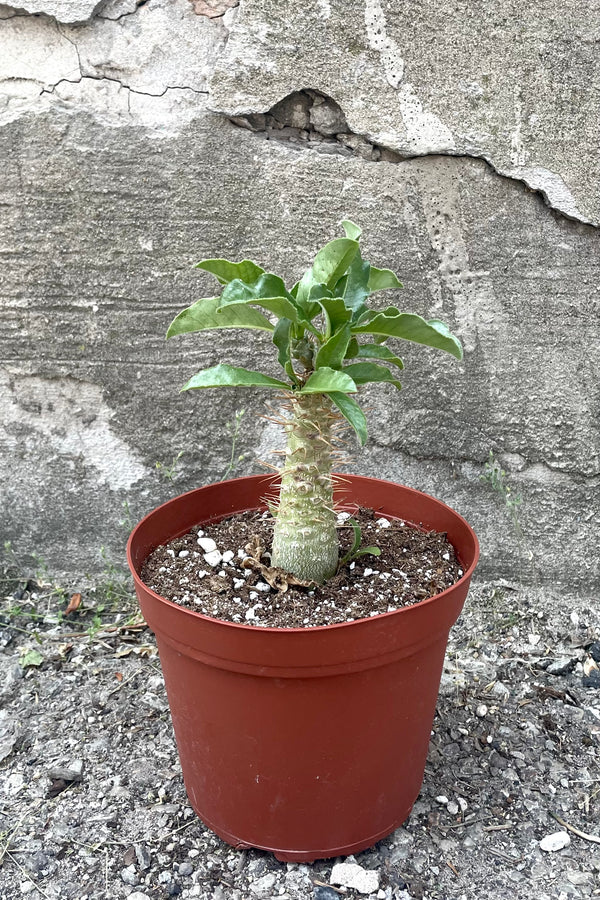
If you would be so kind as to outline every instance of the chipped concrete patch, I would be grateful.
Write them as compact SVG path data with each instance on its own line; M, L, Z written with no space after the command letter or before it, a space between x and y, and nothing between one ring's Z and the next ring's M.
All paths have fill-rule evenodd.
M102 389L96 385L66 377L49 379L33 376L10 376L3 372L0 377L4 399L3 420L3 439L9 452L16 451L23 440L28 444L32 437L46 440L53 454L70 459L80 458L85 465L96 471L98 485L105 484L114 491L126 489L148 475L148 469L131 449L113 431L110 424L112 413L103 398Z
M9 122L32 111L40 113L57 106L64 110L93 112L107 125L138 124L150 127L155 124L158 130L183 126L203 107L208 78L227 39L228 31L223 17L213 21L194 15L188 0L155 0L138 8L135 15L124 14L117 18L99 15L89 23L77 25L59 25L51 18L19 15L0 21L0 38L5 52L0 57L0 124ZM153 98L149 103L142 98L147 95ZM106 13L115 13L110 6Z
M0 55L0 90L15 93L14 83L32 85L30 92L40 93L42 88L51 86L62 80L75 80L80 77L80 69L77 51L72 42L61 33L56 23L48 19L26 16L17 16L0 21L0 44L2 48Z
M246 0L231 30L230 40L211 81L211 107L228 115L262 114L285 96L307 86L323 91L339 103L353 132L405 156L438 153L483 157L498 173L518 179L542 193L549 205L571 218L587 223L600 224L600 181L597 168L595 110L600 74L594 64L593 37L600 25L595 4L583 9L573 3L555 10L532 5L526 8L512 0L479 16L467 3L459 3L450 18L444 0L405 3L401 0L330 0L326 16L320 6L299 5L283 10L276 0Z
M197 15L213 18L223 16L228 10L239 6L239 0L190 0Z
M102 19L94 22L92 27L69 28L68 35L77 47L81 62L81 71L84 76L114 79L134 91L160 95L170 88L185 88L201 92L206 91L208 78L227 39L227 31L220 19L212 23L206 17L196 16L188 0L154 0L138 9L136 15L124 17L118 20Z
M92 114L97 121L108 127L129 126L133 125L151 129L157 139L171 137L202 114L207 98L188 88L171 88L159 97L136 92L112 80L83 77L78 83L61 82L52 93L44 98L47 109L60 110L69 113Z
M15 8L35 15L42 14L53 18L58 22L69 23L82 22L90 19L101 4L103 0L16 0Z
M594 224L592 220L583 215L577 205L571 190L560 175L541 167L532 167L523 166L500 173L510 177L520 179L532 189L541 192L549 206L559 210L572 219L588 224Z

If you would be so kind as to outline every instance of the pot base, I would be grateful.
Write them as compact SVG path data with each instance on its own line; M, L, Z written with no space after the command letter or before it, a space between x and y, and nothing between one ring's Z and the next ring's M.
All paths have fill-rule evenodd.
M288 850L262 844L247 842L231 834L210 822L193 807L195 812L201 820L210 830L227 843L238 850L256 849L271 852L281 862L309 863L319 860L351 855L370 848L391 834L402 825L407 819L417 798L415 799L393 824L377 833L352 844L320 850L313 848L304 850L294 849Z

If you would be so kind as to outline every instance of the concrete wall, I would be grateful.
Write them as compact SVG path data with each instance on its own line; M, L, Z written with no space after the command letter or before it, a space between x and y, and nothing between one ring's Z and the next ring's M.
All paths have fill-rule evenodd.
M238 474L255 472L277 436L262 414L264 394L227 391L179 395L178 388L196 369L222 360L252 367L269 348L269 337L233 332L163 341L165 329L177 310L212 291L211 278L191 268L203 256L250 257L294 281L344 216L362 224L367 258L397 270L406 287L398 301L405 309L448 321L466 345L464 364L423 349L407 347L403 395L386 388L366 391L371 443L354 454L353 470L403 481L441 497L467 516L483 540L482 576L530 579L589 596L600 586L599 187L597 116L600 75L593 55L600 28L600 5L552 0L522 5L511 0L446 3L441 0L322 0L304 5L270 0L19 1L19 7L0 6L0 481L1 533L23 558L36 551L58 572L98 572L101 546L115 556L121 552L129 513L134 520L168 496L222 476L232 450L227 425L245 407ZM524 538L517 539L508 511L481 477L490 449L502 461L513 490L524 498L518 513ZM184 450L173 484L154 466Z

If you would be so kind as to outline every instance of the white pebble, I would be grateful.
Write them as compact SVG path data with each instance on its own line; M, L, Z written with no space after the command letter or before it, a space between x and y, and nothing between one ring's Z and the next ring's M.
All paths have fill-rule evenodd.
M457 815L459 810L459 808L458 804L454 801L450 801L447 805L447 811L452 815Z
M203 550L207 553L217 550L217 546L215 541L210 538L199 538L197 542Z
M475 711L477 717L482 718L486 716L488 711L488 708L486 704L482 703L477 706L477 707Z
M234 589L239 590L245 583L245 579L233 578L233 583Z
M462 812L466 811L468 807L468 803L465 799L461 797L457 797L457 800L459 805Z
M338 521L343 523L344 522L349 518L351 517L349 512L338 512L337 517Z
M450 555L448 551L446 551L442 554L442 558L445 560L449 561L450 559Z
M349 566L350 571L351 570L354 570L356 564L354 563L356 562L351 562Z
M446 805L449 803L449 799L444 795L440 795L435 798L436 802L442 805Z
M234 556L234 552L231 550L227 550L222 554L222 558L225 563L229 562L233 560Z
M181 558L185 558L190 555L188 550L181 550L178 555L180 559Z
M254 607L251 607L246 610L245 617L246 620L252 620L256 618L255 611Z
M197 575L197 577L201 579L208 575L209 573L205 570L200 570L196 573Z
M573 625L578 626L580 622L580 618L577 612L573 611L570 615L570 619Z
M569 846L571 842L569 834L565 831L559 831L545 836L540 842L540 848L546 852L555 852Z
M218 572L219 577L227 578L227 573L223 570L222 570Z
M257 600L258 598L258 593L255 591L250 591L250 592L249 596L251 600Z
M267 583L260 581L258 581L255 586L254 586L256 590L263 592L267 592L271 589Z
M222 557L220 552L216 549L205 553L204 556L206 563L213 567L217 566L221 563Z
M369 576L373 574L373 569L366 567L363 573L363 577L365 577Z
M364 868L356 863L342 862L334 865L329 879L331 884L341 885L345 887L353 889L363 894L369 894L375 892L379 889L379 873L375 870L368 870Z
M386 528L390 527L390 522L387 518L382 517L377 520L376 521L376 525L380 527L381 528Z

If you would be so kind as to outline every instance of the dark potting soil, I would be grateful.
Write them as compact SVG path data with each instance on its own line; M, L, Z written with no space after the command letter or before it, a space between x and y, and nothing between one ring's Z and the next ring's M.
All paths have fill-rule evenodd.
M342 565L335 576L321 586L301 584L281 570L271 567L269 554L274 521L268 512L255 511L240 513L217 522L196 527L189 533L155 549L146 561L141 574L143 582L161 596L210 617L247 625L277 627L311 627L351 621L393 611L429 598L454 584L464 573L445 534L421 530L400 520L388 519L370 510L361 509L352 514L362 530L361 547L378 546L382 555L363 555ZM348 513L339 513L340 559L349 551L354 537L353 530L346 522Z

